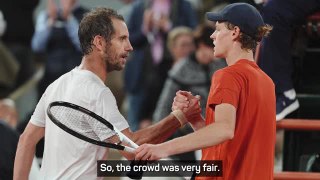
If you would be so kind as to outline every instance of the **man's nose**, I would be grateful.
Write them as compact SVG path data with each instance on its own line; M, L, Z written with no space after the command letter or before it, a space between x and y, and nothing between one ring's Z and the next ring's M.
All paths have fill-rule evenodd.
M126 49L126 51L133 51L133 48L130 42L129 41Z

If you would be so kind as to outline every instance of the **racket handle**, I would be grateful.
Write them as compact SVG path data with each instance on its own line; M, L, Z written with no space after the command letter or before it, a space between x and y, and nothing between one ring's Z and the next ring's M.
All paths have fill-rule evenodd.
M120 131L114 127L114 131L120 136L122 142L129 144L131 147L135 148L135 149L139 147L138 145L126 136Z
M129 153L134 153L135 149L136 148L130 148L132 147L125 146L124 151L131 152Z
M123 138L123 142L128 144L135 149L139 147L138 145L131 140L125 137Z

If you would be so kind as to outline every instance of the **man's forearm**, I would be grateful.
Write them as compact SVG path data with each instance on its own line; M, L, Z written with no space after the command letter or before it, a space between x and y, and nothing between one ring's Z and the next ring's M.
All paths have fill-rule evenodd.
M205 122L202 116L199 114L199 116L195 119L193 121L189 121L189 123L193 129L195 131L196 131L204 127L205 127Z
M175 113L171 113L165 118L159 122L147 128L143 129L131 134L130 138L131 137L133 141L140 145L141 144L145 143L154 144L160 143L164 141L172 135L177 129L181 127L181 125L184 125L187 119L192 117L198 114L200 114L201 110L198 98L195 98L190 100L188 107L184 108L184 109L179 111L181 111L182 112L177 114Z
M163 147L165 151L168 152L168 156L182 153L201 149L216 145L231 139L233 138L233 133L235 133L230 129L228 125L224 123L213 123L193 133L165 142L161 144L160 145L162 149Z
M146 143L155 144L161 143L171 136L179 127L180 129L180 123L176 118L176 117L171 114L169 116L157 123L144 129L142 129L134 133L133 132L132 140L136 142L139 145Z
M28 180L29 174L34 156L35 152L35 146L28 146L23 137L20 137L17 149L14 165L14 175L13 179L16 180L24 180L22 179Z

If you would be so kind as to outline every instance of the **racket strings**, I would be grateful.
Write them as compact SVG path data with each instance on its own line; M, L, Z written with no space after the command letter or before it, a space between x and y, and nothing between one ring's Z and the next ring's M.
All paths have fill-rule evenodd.
M55 118L70 129L82 135L94 140L99 141L106 141L110 143L121 143L120 139L115 137L117 136L115 132L99 121L97 120L93 117L87 114L75 109L63 106L54 106L52 107L51 108L51 112ZM110 137L112 138L107 138Z

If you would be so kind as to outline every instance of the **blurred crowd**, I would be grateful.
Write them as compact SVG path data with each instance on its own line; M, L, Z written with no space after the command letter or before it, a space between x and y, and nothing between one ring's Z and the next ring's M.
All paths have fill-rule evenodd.
M204 110L210 86L212 73L226 66L224 59L216 59L213 55L213 43L209 37L215 30L214 24L205 20L205 12L212 11L218 11L227 4L240 1L233 0L121 0L123 6L118 10L124 17L128 27L130 36L130 41L134 49L126 65L124 72L113 72L109 81L105 82L116 96L117 102L128 122L132 131L148 126L164 117L171 112L171 104L177 90L185 90L201 96L201 105ZM41 79L36 85L37 95L41 96L47 86L60 76L79 65L82 57L78 35L78 28L79 22L83 15L89 9L76 0L46 0L46 7L34 16L34 11L39 4L39 0L30 0L24 1L12 0L8 1L2 0L0 4L0 134L0 156L8 159L0 161L0 179L12 179L13 161L18 137L28 121L28 117L20 117L15 106L15 99L9 99L10 95L30 80L40 67L44 68L44 74ZM299 107L291 80L292 66L290 59L290 39L294 28L303 23L306 17L320 9L320 2L316 0L270 0L266 3L262 0L241 0L253 5L261 11L265 21L274 27L273 39L266 39L262 43L258 58L259 65L275 82L277 89L277 120L281 119ZM177 132L174 136L180 136L190 132L190 127L185 127ZM196 155L192 153L173 158L196 159ZM287 39L279 42L279 37ZM4 151L3 147L8 147Z

